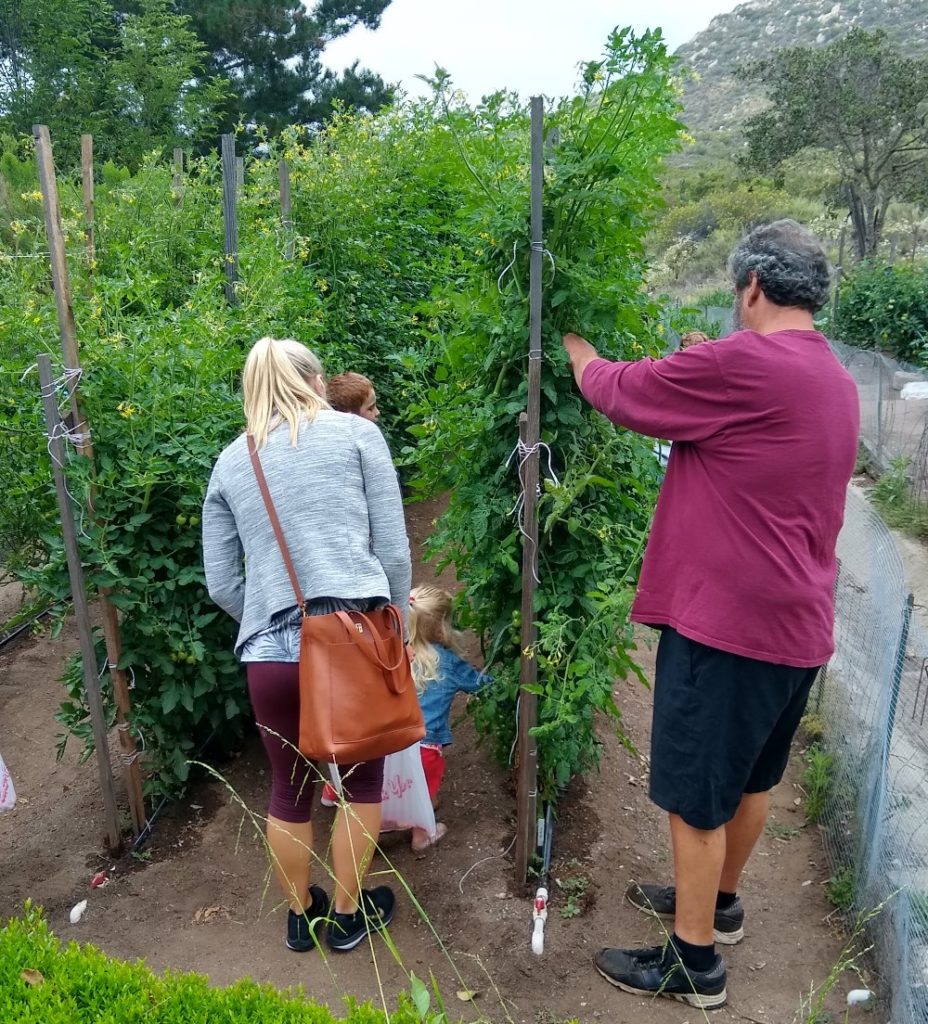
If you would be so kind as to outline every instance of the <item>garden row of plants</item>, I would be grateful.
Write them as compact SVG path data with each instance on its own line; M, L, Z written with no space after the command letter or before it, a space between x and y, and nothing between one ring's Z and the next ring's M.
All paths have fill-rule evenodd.
M95 259L85 254L79 182L61 176L62 204L83 370L80 391L93 433L96 518L80 516L82 555L91 585L111 587L123 615L124 665L134 679L132 725L146 751L150 790L178 792L186 782L190 759L207 735L230 747L238 741L246 718L246 687L231 654L232 624L208 601L200 561L199 509L212 461L243 426L237 386L244 353L260 335L294 336L318 351L329 373L351 368L369 375L377 385L388 435L413 498L449 492L451 501L429 544L437 564L452 562L461 581L460 620L479 634L496 684L476 706L476 723L505 763L512 750L518 687L521 538L512 514L519 483L510 457L526 397L529 153L528 104L504 93L470 106L439 72L431 96L369 117L343 113L312 137L292 128L248 156L239 201L241 283L237 307L224 300L220 168L215 154L190 162L178 195L169 165L156 153L133 176L110 163L98 175ZM545 216L546 255L542 437L550 452L540 504L538 738L542 789L549 795L598 762L597 712L621 718L613 695L616 676L638 673L627 615L659 476L650 441L614 428L579 400L559 342L563 329L585 332L610 357L637 358L661 349L661 307L646 292L643 242L658 204L661 162L680 137L675 69L659 33L615 32L603 59L585 66L576 95L548 106ZM0 497L0 562L46 600L62 598L68 589L34 362L39 351L61 357L30 141L7 142L0 163L0 370L5 415L0 440L6 484ZM59 722L67 735L91 741L78 664L71 664ZM278 159L289 162L295 223L289 233L281 221L277 179ZM68 468L72 492L83 502L92 483L87 460L73 459Z

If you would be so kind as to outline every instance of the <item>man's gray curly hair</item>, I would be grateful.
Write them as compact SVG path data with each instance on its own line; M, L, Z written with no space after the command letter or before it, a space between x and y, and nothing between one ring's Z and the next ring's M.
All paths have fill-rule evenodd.
M759 284L767 299L779 306L800 308L815 313L824 307L828 300L830 288L830 265L821 244L805 227L792 219L783 219L755 227L742 239L730 255L728 268L737 292L747 287L752 273L756 275Z

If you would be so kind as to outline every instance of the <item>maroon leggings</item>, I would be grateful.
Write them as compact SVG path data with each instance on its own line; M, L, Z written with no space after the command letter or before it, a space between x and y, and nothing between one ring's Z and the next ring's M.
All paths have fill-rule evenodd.
M298 663L256 662L246 664L249 693L257 724L271 765L272 778L269 815L283 821L294 823L309 822L316 781L320 778L319 769L296 750L299 737L299 667ZM350 803L373 804L382 800L384 762L382 758L352 766L340 766L345 798Z

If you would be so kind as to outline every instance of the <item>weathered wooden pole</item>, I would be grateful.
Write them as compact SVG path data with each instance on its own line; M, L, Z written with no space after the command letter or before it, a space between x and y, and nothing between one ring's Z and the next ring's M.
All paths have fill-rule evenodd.
M537 697L533 690L537 680L535 597L537 585L538 547L537 497L539 477L539 455L542 340L542 275L544 250L543 223L544 117L542 97L532 97L531 102L531 181L530 224L531 236L529 302L530 320L529 337L527 410L520 418L519 466L523 497L523 546L522 569L520 693L518 724L517 827L515 853L516 883L526 883L530 859L536 845L537 811L537 743L531 732L537 725L538 715Z
M284 255L287 260L292 260L294 253L294 249L290 178L288 163L284 160L280 160L278 167L282 224L285 232L285 242Z
M175 206L180 207L183 202L183 184L184 162L184 150L179 147L174 149L173 154L173 190Z
M41 390L47 425L48 444L61 521L75 616L80 642L84 679L91 720L104 812L104 839L108 852L118 854L122 845L121 832L109 751L106 722L96 665L97 660L83 577L72 504L64 477L64 448L61 438L63 425L59 414L49 355L43 353L37 357Z
M96 256L95 243L94 178L93 147L93 139L91 134L83 134L81 138L82 159L81 159L83 204L84 208L86 254L89 268L92 273L94 268Z
M830 333L833 340L840 340L836 338L836 320L838 308L840 287L843 276L843 267L845 251L846 233L846 227L842 227L839 237L839 248L837 265L835 269L832 300L831 307L831 318Z
M72 376L68 430L78 452L92 461L94 456L89 426L82 412L79 394L80 361L63 233L61 227L59 199L50 136L47 126L36 125L33 129L49 249L51 270L65 369ZM133 821L137 834L144 828L146 820L140 768L135 740L128 726L130 707L128 679L124 670L118 667L122 652L121 636L117 610L109 599L110 589L101 587L98 592L109 667L118 711L117 724L126 785ZM89 512L93 516L93 503L91 498Z
M234 134L223 134L221 142L223 193L224 250L224 260L226 279L225 291L227 300L231 305L239 305L236 287L238 280L237 175Z

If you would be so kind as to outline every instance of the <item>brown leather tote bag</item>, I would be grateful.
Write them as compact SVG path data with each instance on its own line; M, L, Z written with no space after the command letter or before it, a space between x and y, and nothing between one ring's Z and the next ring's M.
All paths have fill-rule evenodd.
M256 477L302 614L299 674L300 698L299 749L308 758L345 765L373 760L409 747L425 737L425 728L405 647L400 613L394 604L371 612L338 612L318 616L306 615L305 602L259 460L253 435L247 435L248 447Z

